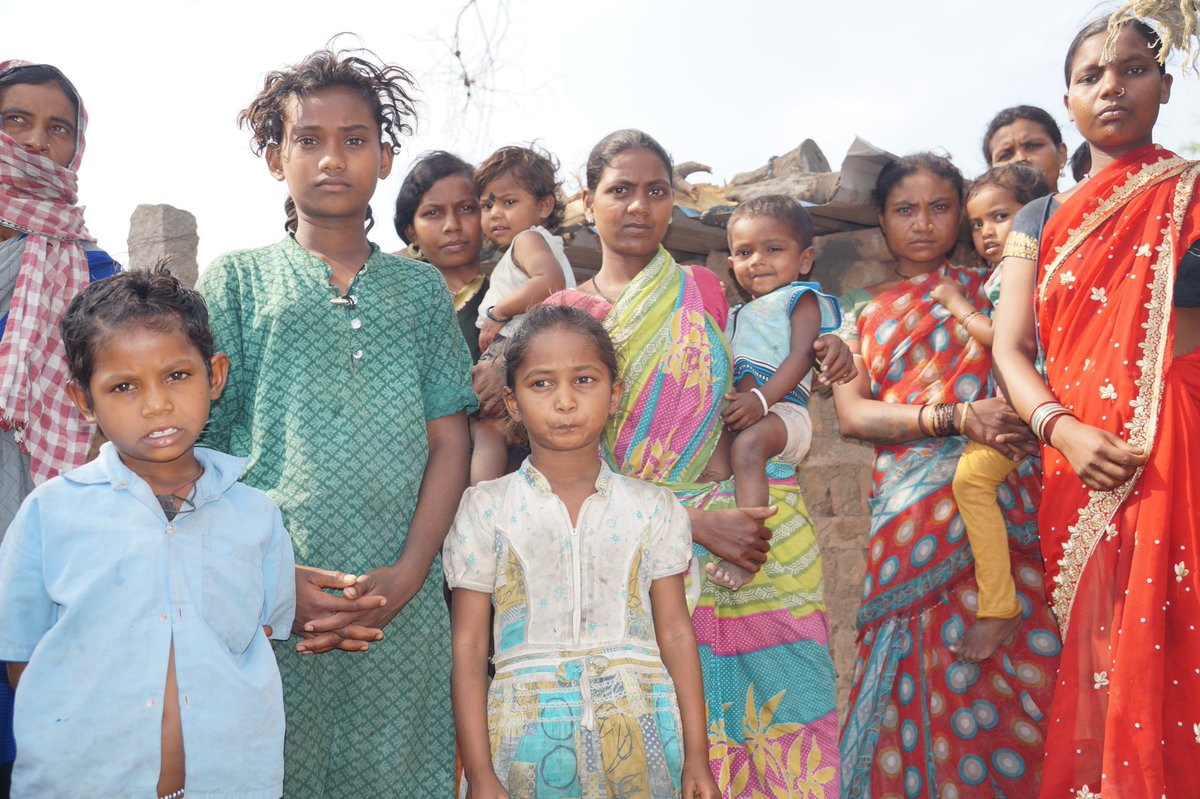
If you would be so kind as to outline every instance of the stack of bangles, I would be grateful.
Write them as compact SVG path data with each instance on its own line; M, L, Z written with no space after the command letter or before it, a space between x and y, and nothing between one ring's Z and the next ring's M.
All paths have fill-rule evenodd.
M922 405L919 410L917 420L918 427L921 433L927 437L947 437L960 434L961 430L955 423L955 415L957 403L939 403ZM925 416L927 409L932 416L932 427L926 427ZM964 411L963 420L965 424L966 411Z
M1029 420L1029 426L1038 440L1045 444L1049 445L1049 435L1053 426L1050 421L1061 416L1073 416L1070 410L1057 401L1045 401L1034 408Z
M974 309L962 315L958 320L959 325L965 329L967 329L971 320L982 313L980 310Z

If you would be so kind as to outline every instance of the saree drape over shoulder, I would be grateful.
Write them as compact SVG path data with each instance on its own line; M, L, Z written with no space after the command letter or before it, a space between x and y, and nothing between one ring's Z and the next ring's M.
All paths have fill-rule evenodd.
M862 605L858 616L861 644L842 743L843 796L857 799L903 797L1004 797L1022 799L1035 795L1041 769L1044 715L1049 703L1060 644L1043 592L1035 516L1040 493L1034 465L1024 462L997 491L1008 526L1012 565L1022 621L1008 644L979 665L960 662L950 650L976 616L977 593L969 544L951 487L964 437L928 438L876 448L871 533ZM911 404L972 401L989 396L990 357L928 293L943 274L957 280L977 308L989 307L980 272L947 266L876 295L858 314L857 329L874 399Z
M774 462L769 468L772 502L779 510L766 524L774 532L768 561L751 582L736 592L717 587L696 574L690 579L702 581L693 620L699 644L709 724L710 764L724 797L837 796L839 790L836 705L820 556L814 530L790 467ZM603 443L605 457L620 473L669 485L685 505L705 509L735 509L732 481L696 484L721 432L720 409L731 384L731 357L718 321L706 310L705 295L718 286L714 276L699 268L678 266L663 249L635 278L613 305L574 291L559 292L551 301L580 306L604 321L623 359L624 397Z
M1149 452L1149 460L1128 482L1109 492L1088 489L1057 450L1045 447L1045 499L1039 517L1049 593L1063 633L1063 657L1047 735L1047 759L1041 797L1147 799L1190 797L1200 791L1200 607L1200 350L1173 359L1173 294L1176 267L1187 246L1200 236L1200 207L1194 190L1200 167L1152 145L1126 155L1086 181L1047 222L1041 238L1036 302L1039 336L1046 353L1046 379L1052 391L1083 422L1116 435Z

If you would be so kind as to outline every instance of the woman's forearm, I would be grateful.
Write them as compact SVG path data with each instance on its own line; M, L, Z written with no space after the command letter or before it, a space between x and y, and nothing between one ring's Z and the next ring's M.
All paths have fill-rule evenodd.
M835 386L834 392L840 431L843 436L875 444L883 445L901 443L925 437L926 433L922 431L918 422L921 406L867 399L859 395L854 387L857 380L864 377L860 374L859 378L844 386Z
M994 323L993 366L1000 387L1021 418L1028 421L1034 408L1041 403L1056 399L1035 367L1038 350L1036 326L1034 313L1036 264L1028 259L1009 257L1003 261L1004 277L1001 287L1001 296Z

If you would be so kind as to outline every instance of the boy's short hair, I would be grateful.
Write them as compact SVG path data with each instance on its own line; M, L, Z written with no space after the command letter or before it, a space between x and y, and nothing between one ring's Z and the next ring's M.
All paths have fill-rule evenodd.
M177 330L183 333L200 352L210 376L214 345L206 304L199 293L183 284L166 269L164 259L151 270L132 269L90 284L71 301L62 319L61 329L70 376L83 390L90 401L90 379L93 373L96 351L109 337L121 329L140 327L163 331Z
M739 219L748 216L770 217L785 223L792 231L797 242L805 249L813 245L814 237L813 221L810 214L798 200L784 195L766 195L743 202L736 207L727 222L727 230Z

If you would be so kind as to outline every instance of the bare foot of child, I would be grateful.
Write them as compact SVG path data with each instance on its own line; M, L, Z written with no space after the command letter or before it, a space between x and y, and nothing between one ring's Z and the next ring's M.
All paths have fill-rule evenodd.
M989 618L979 619L966 631L961 640L951 647L951 651L957 654L960 660L971 663L977 663L992 656L1008 636L1014 631L1021 621L1021 615L1010 618Z
M706 571L711 581L730 590L738 590L753 579L754 573L723 559L715 563L710 563L705 566Z

